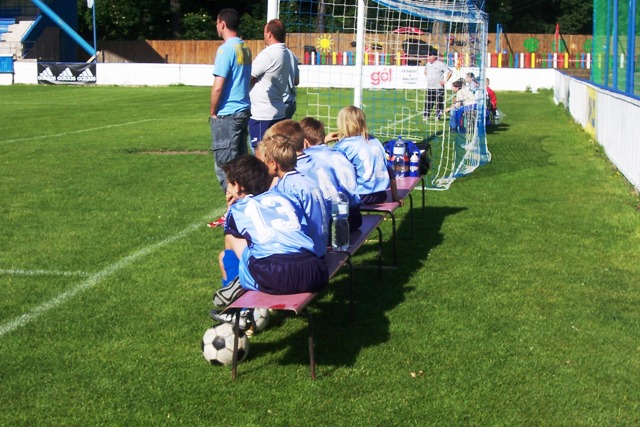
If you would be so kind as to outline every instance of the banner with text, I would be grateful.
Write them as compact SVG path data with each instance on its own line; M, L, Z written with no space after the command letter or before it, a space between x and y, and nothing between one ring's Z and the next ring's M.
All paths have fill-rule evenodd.
M38 62L37 67L37 79L39 84L71 84L75 85L96 84L96 63L70 63L48 62Z

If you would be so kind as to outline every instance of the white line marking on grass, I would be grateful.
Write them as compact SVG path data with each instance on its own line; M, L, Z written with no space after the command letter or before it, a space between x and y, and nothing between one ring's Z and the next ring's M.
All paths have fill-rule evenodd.
M188 226L178 233L164 240L141 249L96 273L92 274L88 279L76 286L56 296L52 299L36 307L30 311L0 326L0 338L9 333L29 323L50 310L59 306L79 293L94 287L104 279L121 269L124 268L143 257L186 236L197 229L205 227L207 219L221 216L224 211L218 210L202 219Z
M42 275L57 276L89 276L90 273L79 271L66 271L44 270L33 270L11 269L0 269L0 275L27 276L38 276Z
M28 141L51 138L94 131L98 130L102 130L111 128L132 125L151 121L160 120L159 119L154 119L147 119L136 121L108 125L99 127L83 129L75 131L59 133L57 134L42 135L33 137L25 138L12 139L8 140L0 141L0 143L6 143Z

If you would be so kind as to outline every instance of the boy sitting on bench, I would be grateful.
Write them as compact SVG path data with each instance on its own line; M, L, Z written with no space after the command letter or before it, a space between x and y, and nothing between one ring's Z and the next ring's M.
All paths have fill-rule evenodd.
M225 164L224 169L228 181L227 200L229 206L225 226L225 250L220 253L219 259L224 287L214 295L214 304L221 310L228 304L239 297L246 290L255 290L273 294L291 294L305 292L320 292L328 283L328 271L324 261L315 250L314 242L302 208L296 199L269 188L271 181L267 165L252 155L243 155ZM213 309L210 316L219 321L233 321L220 313ZM234 280L237 271L238 278Z
M281 123L287 123L292 124L300 130L301 141L303 145L303 138L301 128L297 122L290 120L286 120L273 126L267 131L265 139L259 144L258 148L268 169L271 176L279 179L272 189L297 200L303 209L309 230L308 234L314 242L316 255L325 256L328 242L331 207L330 201L325 200L316 182L296 169L296 165L299 160L295 145L291 139L292 131L289 126L281 127ZM282 133L275 134L271 133L273 128L287 131L286 135Z

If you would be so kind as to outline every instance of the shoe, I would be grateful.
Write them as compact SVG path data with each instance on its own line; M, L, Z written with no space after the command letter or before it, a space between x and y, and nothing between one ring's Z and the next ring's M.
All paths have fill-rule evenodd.
M224 215L218 219L207 224L207 226L211 228L220 227L224 227L226 220L226 216Z
M228 285L220 289L214 294L213 298L213 302L214 306L219 307L225 307L240 297L246 290L241 287L239 277L237 277Z
M451 133L458 133L458 128L456 127L450 127L449 129Z
M441 110L438 110L436 113L436 120L440 120L443 113Z
M235 324L236 318L236 313L221 313L216 309L212 309L209 314L212 319L218 322L225 323ZM251 314L251 310L243 309L240 313L240 320L239 325L240 329L245 331L249 329L249 324L248 320Z

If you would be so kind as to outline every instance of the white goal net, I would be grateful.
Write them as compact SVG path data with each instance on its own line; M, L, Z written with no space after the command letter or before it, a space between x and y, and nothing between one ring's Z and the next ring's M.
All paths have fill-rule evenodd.
M399 136L420 144L420 148L430 147L432 166L427 178L429 189L447 189L456 178L466 175L491 159L486 145L485 70L487 31L487 18L476 1L432 0L280 0L275 7L272 0L269 12L270 18L277 17L285 23L288 32L287 45L299 56L302 86L298 88L298 109L295 119L312 116L324 122L328 131L334 131L337 112L344 106L355 105L364 109L369 129L383 143ZM471 88L476 91L476 103L460 115L460 127L463 131L451 132L449 116L425 115L426 80L424 69L429 51L437 51L439 57L453 72L444 90L447 107L452 103L451 83L472 72L480 85Z

